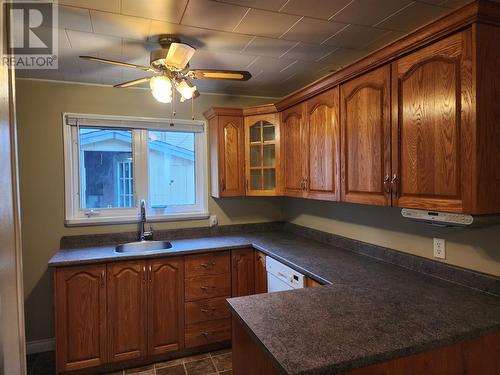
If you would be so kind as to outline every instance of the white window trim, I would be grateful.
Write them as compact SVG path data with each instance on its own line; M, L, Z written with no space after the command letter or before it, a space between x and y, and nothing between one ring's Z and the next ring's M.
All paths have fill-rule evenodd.
M138 204L141 199L145 199L147 204L147 218L149 222L192 220L209 218L208 205L208 163L206 121L191 120L103 115L74 113L62 113L64 148L65 198L65 226L80 226L106 224L137 223L140 219ZM80 210L79 179L79 167L80 159L76 120L80 126L92 126L133 128L134 186L134 208L98 209L95 216L88 216L84 213L91 210ZM175 206L159 209L151 208L147 198L148 194L148 147L146 133L142 130L195 131L195 155L196 205ZM141 170L140 165L145 166Z

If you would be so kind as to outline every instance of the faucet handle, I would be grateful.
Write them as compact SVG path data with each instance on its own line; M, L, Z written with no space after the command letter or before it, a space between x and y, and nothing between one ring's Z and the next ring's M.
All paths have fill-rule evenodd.
M149 224L149 231L145 231L144 234L144 239L147 240L153 240L153 237L154 233L153 228L151 224Z

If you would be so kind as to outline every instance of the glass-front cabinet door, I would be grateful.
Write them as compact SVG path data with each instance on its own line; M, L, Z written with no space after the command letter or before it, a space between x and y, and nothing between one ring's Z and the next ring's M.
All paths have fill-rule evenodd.
M271 195L278 195L280 188L280 178L279 129L279 118L276 112L270 114L250 116L245 118L245 124L246 156L245 160L246 168L246 194L262 196Z

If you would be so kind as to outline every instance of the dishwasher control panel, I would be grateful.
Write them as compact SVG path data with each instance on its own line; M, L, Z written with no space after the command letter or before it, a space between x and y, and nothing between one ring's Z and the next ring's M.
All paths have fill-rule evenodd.
M305 283L304 276L300 273L287 266L268 256L266 258L266 269L268 276L268 292L294 289L303 288Z

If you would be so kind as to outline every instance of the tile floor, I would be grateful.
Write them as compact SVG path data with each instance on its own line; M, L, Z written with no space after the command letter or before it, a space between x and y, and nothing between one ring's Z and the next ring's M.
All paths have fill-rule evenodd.
M202 375L232 375L232 364L231 349L224 350L197 355L154 364L137 368L114 372L110 375ZM55 367L54 352L46 352L30 355L27 357L28 375L51 375L55 374Z

